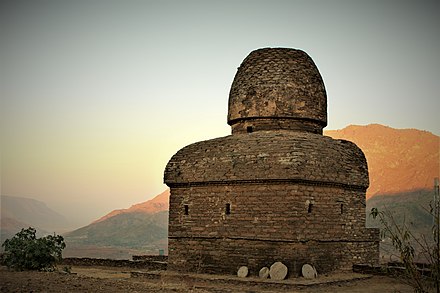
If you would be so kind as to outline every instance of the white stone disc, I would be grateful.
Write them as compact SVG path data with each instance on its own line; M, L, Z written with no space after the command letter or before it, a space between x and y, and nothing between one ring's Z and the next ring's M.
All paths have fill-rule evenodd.
M283 280L286 278L288 270L287 266L286 266L281 262L275 262L270 268L269 274L271 279L278 280Z
M244 266L243 266L239 268L237 272L237 276L241 278L243 278L247 277L249 272L248 267Z
M302 273L303 277L307 278L308 279L313 279L317 277L317 272L315 268L312 265L308 264L304 264L302 267Z
M267 267L262 267L264 268L260 269L259 273L259 277L263 279L267 279L269 276L269 268Z

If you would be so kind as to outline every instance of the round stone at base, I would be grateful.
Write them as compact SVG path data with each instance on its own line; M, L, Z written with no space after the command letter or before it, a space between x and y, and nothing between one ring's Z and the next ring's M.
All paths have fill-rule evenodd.
M270 271L268 267L262 267L264 268L260 269L259 273L259 277L263 279L267 279L269 277L269 273Z
M302 273L303 277L307 278L308 279L313 279L317 277L317 272L315 268L312 265L308 264L304 264L302 267Z
M244 266L243 266L239 268L237 272L237 276L241 278L243 278L247 277L249 272L248 267Z
M286 278L288 270L287 266L286 266L281 262L275 262L270 268L269 274L271 279L278 280L283 280Z

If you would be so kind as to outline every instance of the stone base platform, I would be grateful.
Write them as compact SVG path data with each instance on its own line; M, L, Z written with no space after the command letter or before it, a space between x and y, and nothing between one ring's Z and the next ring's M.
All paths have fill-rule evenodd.
M165 281L168 283L185 284L192 287L202 288L215 287L238 287L244 289L275 290L291 290L309 287L316 287L328 285L336 285L358 280L371 279L372 275L353 273L338 273L320 276L314 279L296 278L292 278L280 281L269 279L263 279L256 277L252 277L240 278L236 276L224 275L202 274L192 274L169 271L131 271L131 278L145 278L151 280Z

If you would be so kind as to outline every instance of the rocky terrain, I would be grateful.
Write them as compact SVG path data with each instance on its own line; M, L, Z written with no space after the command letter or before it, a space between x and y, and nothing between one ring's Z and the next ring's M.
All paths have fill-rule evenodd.
M429 132L415 129L396 129L386 126L378 124L371 124L365 126L351 125L339 130L333 130L325 131L324 134L338 139L343 139L351 141L357 144L363 151L366 157L368 165L370 178L370 186L367 191L367 199L377 195L388 195L420 189L427 189L432 190L434 177L439 177L440 168L439 164L440 142L439 137Z
M132 268L98 267L85 267L77 266L71 268L71 273L55 272L15 272L9 271L4 267L0 267L0 292L132 292L217 292L229 292L233 293L244 292L287 292L279 284L271 285L263 282L258 285L251 285L252 280L240 280L236 277L222 279L222 276L207 276L203 279L183 278L176 278L165 275L157 279L131 277ZM318 292L364 293L371 292L392 292L409 293L414 291L403 281L383 276L370 276L356 280L337 282L338 276L327 276L324 282L318 280L313 283L301 281L302 285L290 286L288 292L303 292L307 293ZM295 280L280 281L287 284L295 281ZM351 276L346 274L346 278Z

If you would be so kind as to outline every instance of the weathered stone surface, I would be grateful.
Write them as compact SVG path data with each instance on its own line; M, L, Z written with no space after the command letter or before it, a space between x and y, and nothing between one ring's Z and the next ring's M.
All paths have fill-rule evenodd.
M237 274L237 276L241 278L244 278L248 276L249 271L247 266L242 266L238 269Z
M283 280L286 278L288 271L288 269L286 265L285 265L281 262L275 262L275 263L271 265L269 273L271 279L278 280Z
M342 187L331 187L279 182L267 185L247 183L224 185L195 186L188 188L172 188L170 202L169 222L174 224L169 226L169 237L199 238L247 238L251 240L282 241L290 241L294 242L305 241L370 241L378 235L378 231L365 228L365 195L362 191L346 190ZM307 201L314 203L311 212L308 211ZM230 204L230 214L226 215L226 203ZM185 215L185 205L189 205L189 214ZM343 215L340 208L341 200L344 204ZM252 241L248 245L252 248ZM214 193L216 197L212 198Z
M342 140L335 140L329 137L305 132L281 131L261 131L250 134L238 134L192 144L182 149L173 156L166 166L165 175L165 181L169 186L208 183L222 183L244 181L304 180L332 184L342 184L363 190L367 189L369 182L367 164L364 154L354 143Z
M259 277L263 279L267 279L269 277L269 273L270 271L268 267L264 267L260 269L259 273Z
M258 272L261 268L269 263L274 263L281 256L285 259L284 263L289 269L291 276L300 277L302 264L306 263L313 259L317 266L317 270L322 274L338 271L351 271L354 263L369 263L377 257L377 244L372 236L372 240L359 242L353 241L348 242L342 241L323 242L309 241L303 242L295 241L273 241L253 239L248 237L242 239L211 237L212 238L198 237L191 238L183 237L170 237L168 246L174 249L169 255L168 262L168 269L183 272L197 272L212 273L236 275L238 267L247 262L250 271ZM354 256L358 257L355 261L351 258ZM250 258L253 262L248 262Z
M304 264L302 267L302 276L308 279L313 279L317 277L317 272L315 268L312 265L308 264Z
M169 258L168 269L176 271L237 274L237 268L246 263L249 271L258 271L269 264L282 259L291 276L300 276L302 264L312 261L320 273L352 269L353 264L367 263L378 263L379 241L379 230L365 228L365 192L369 184L367 163L364 154L354 143L322 136L322 129L327 123L325 89L318 71L310 57L302 51L286 49L263 49L252 53L241 65L234 80L230 93L228 122L231 126L232 135L191 144L177 152L167 164L164 175L164 181L170 188L169 231Z
M288 120L306 120L314 124L313 130L320 132L327 123L327 99L324 84L317 68L312 59L304 51L286 48L264 48L252 52L247 56L238 69L231 87L229 101L228 123L234 129L235 124L252 119L252 123L258 128L260 119L269 118L272 123L272 129L276 129L277 118Z

